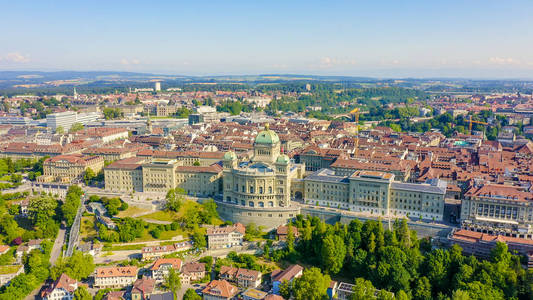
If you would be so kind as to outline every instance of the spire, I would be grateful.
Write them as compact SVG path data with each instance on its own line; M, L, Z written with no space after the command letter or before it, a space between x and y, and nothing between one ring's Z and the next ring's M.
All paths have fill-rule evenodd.
M267 130L268 132L269 128L269 123L266 123L265 126L265 130Z

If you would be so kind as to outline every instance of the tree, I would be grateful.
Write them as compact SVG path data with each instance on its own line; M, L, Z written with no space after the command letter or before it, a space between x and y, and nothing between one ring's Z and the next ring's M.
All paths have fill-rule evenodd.
M452 295L452 300L469 300L471 299L468 293L468 292L461 290L455 290Z
M55 133L58 134L64 134L65 131L63 126L59 126L57 127L56 128Z
M93 178L97 177L96 176L95 172L90 168L87 168L84 174L84 181L86 185L90 185L89 184Z
M188 289L187 289L183 297L183 300L202 300L202 297L197 294L194 289L190 288Z
M200 218L201 218L203 223L206 224L213 224L219 217L217 210L217 206L214 200L212 199L206 199L202 204L202 208L203 208L200 214Z
M198 227L195 227L192 237L193 242L196 248L200 249L203 248L207 247L207 243L205 235L204 235Z
M87 290L84 286L79 286L74 292L74 300L92 300L92 296Z
M85 279L93 273L95 268L94 261L92 256L88 254L84 254L80 251L75 250L71 257L66 258L58 258L55 265L51 269L51 278L55 280L62 274L65 273L70 277L74 279L79 280Z
M319 268L314 267L304 270L303 275L293 281L293 287L292 291L295 300L318 300L323 299L326 295L327 289L331 281L330 277L327 275L323 275Z
M84 129L84 125L78 122L77 122L73 124L72 125L69 131L72 133L79 131Z
M175 189L170 189L167 193L165 198L166 200L165 209L169 211L171 211L178 212L185 198L184 197L183 193L180 192L181 189L177 188Z
M350 298L350 300L358 300L375 299L375 293L376 289L370 281L363 278L356 278L355 283L353 289L353 293Z
M328 235L323 239L322 243L322 247L321 256L323 269L327 272L325 273L337 274L342 268L344 263L344 259L346 255L346 248L343 240L340 236L336 235Z
M178 273L175 269L171 268L170 267L168 275L164 278L163 287L168 290L172 292L174 296L174 300L178 299L177 298L177 292L181 287L181 281Z
M388 291L384 290L381 290L377 292L376 299L379 300L395 300L395 298L394 294ZM396 298L399 299L401 298Z
M81 204L81 200L82 190L77 186L73 185L69 187L66 195L64 204L61 207L61 211L64 218L67 224L67 226L71 226L74 220L77 213L78 209Z
M106 120L115 119L119 118L124 116L123 112L118 108L104 108L103 111L104 116Z
M287 280L283 280L279 286L279 292L281 296L285 299L290 299L290 298L292 291L292 287L291 282L290 282Z
M288 224L287 233L287 239L286 237L287 247L288 251L291 252L294 250L294 246L295 238L293 231L293 226L290 224Z
M41 196L34 198L30 199L28 207L28 216L32 223L34 225L39 227L44 225L55 216L55 210L57 206L57 201L53 198L49 196Z
M429 281L427 277L423 276L417 280L416 287L414 291L414 299L419 300L431 300L432 298L431 290L431 286Z

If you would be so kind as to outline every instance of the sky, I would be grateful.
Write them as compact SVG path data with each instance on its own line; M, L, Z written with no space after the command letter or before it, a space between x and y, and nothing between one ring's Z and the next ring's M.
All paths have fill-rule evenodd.
M533 1L529 0L383 0L321 1L279 0L145 1L97 0L81 1L26 0L22 1L0 0L0 70L28 70L51 71L66 70L93 71L125 71L191 75L299 74L364 76L379 77L409 77L516 78L533 79Z

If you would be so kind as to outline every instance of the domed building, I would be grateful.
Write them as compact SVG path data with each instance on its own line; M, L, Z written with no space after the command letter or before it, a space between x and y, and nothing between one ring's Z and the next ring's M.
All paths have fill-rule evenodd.
M239 161L235 153L230 151L224 155L223 166L223 199L217 203L219 213L223 219L245 224L252 223L270 228L286 223L299 213L299 207L291 204L291 180L304 178L305 165L293 163L287 155L280 153L280 140L277 134L267 126L256 137L254 144L254 154L250 160Z

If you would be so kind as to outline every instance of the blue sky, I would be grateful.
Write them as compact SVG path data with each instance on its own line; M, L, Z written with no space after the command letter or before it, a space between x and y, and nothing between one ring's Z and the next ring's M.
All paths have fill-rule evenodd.
M312 1L286 0L140 1L100 0L82 1L48 1L44 0L10 1L0 0L1 11L0 26L0 70L98 70L131 71L194 75L287 73L392 77L422 77L533 78L533 1L452 0Z

